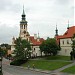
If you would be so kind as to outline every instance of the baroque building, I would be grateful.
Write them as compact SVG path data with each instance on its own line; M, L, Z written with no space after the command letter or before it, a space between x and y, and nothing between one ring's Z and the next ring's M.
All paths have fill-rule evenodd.
M23 12L21 16L22 18L20 22L20 30L19 37L22 39L28 40L30 42L32 50L31 52L31 56L36 57L37 56L41 56L40 47L39 49L40 44L44 41L44 39L39 37L39 32L37 37L37 34L34 34L34 36L30 36L30 35L27 29L28 23L27 25L28 22L26 20L26 16L24 10L24 6L23 8ZM11 49L12 53L15 49L15 44L16 46L15 42L16 38L14 36L12 39ZM41 54L44 55L44 53Z
M20 32L19 37L21 37L21 39L29 40L29 35L30 37L28 30L27 32L27 28L28 24L27 26L26 16L24 10L24 6L23 9L22 20L20 22Z

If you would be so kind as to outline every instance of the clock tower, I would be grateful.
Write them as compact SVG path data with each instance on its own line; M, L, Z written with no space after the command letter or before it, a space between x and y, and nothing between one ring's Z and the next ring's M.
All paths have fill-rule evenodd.
M24 11L24 7L23 5L23 9L22 20L20 22L20 33L19 37L22 39L24 39L28 40L30 35L29 34L28 30L27 32L27 28L28 24L27 26L26 16Z

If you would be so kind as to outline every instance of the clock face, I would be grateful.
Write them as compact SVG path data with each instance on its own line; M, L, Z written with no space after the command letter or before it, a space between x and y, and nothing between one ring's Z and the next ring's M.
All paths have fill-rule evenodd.
M24 35L26 32L27 31L23 31Z

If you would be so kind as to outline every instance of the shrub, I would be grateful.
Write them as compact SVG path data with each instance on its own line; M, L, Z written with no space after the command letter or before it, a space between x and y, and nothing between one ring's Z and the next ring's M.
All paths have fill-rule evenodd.
M18 59L20 60L15 60L10 63L10 65L20 66L22 64L27 62L27 58L26 60L24 60Z

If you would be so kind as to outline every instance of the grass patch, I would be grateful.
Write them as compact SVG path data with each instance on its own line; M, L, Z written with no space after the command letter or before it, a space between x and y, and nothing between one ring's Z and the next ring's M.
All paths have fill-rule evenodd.
M56 55L58 56L51 56L43 57L47 60L67 60L65 61L70 60L70 56L62 56Z
M29 65L32 69L33 66L31 65L35 64L35 68L45 70L54 70L64 66L71 63L72 62L68 62L58 61L54 61L42 60L29 60L28 62L22 65L22 66L27 67Z
M73 66L63 70L62 72L72 73L75 74L75 65Z

